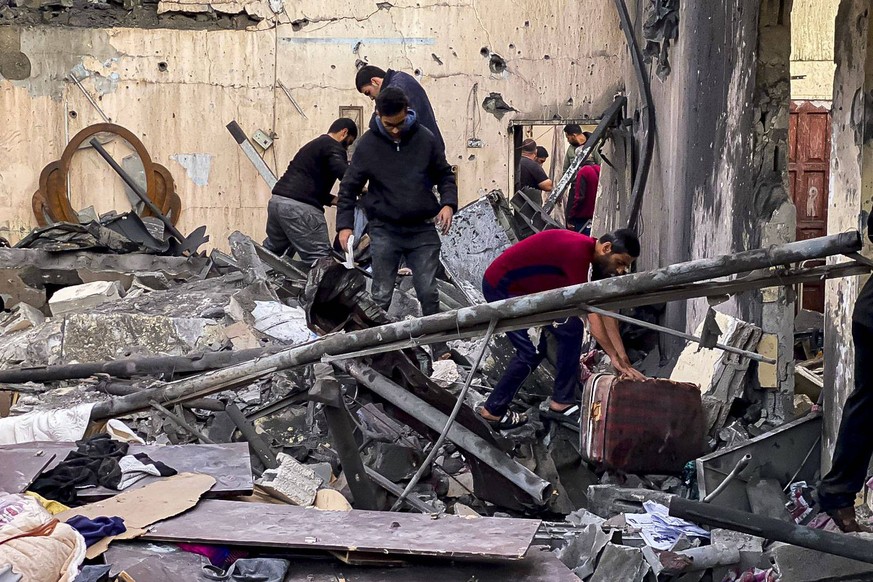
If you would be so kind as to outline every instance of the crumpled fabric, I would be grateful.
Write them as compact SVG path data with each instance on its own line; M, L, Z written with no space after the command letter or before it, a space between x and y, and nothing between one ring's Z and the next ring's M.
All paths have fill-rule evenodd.
M226 571L211 565L202 565L202 575L205 579L226 582L283 582L289 566L289 562L283 559L267 558L239 559Z
M226 569L239 559L247 557L249 554L246 550L234 549L226 546L199 544L195 544L179 543L178 546L181 550L206 557L212 565L222 569Z
M70 509L69 507L57 501L46 499L37 493L32 491L28 491L23 494L35 499L52 515L56 515Z
M38 441L65 442L75 442L82 438L88 425L92 408L95 403L86 403L74 407L51 410L30 412L22 415L0 418L0 444L14 444Z
M22 582L22 575L13 571L12 566L7 564L0 567L0 582Z
M76 515L65 522L74 528L84 537L87 548L106 537L115 536L125 532L127 528L125 527L123 518L119 517L114 517L102 516L91 519L81 515Z
M310 329L321 335L340 330L352 331L392 322L388 316L374 301L366 288L366 279L359 271L347 269L329 256L315 261L309 272L302 303Z
M118 461L127 454L129 444L116 441L104 433L77 443L77 450L70 452L60 464L42 474L35 480L30 489L49 499L55 500L68 505L76 505L78 502L77 489L102 485L114 488L113 483L118 484L122 474Z
M5 523L0 526L0 564L11 565L15 572L21 574L25 582L73 582L77 575L79 566L84 561L86 549L84 538L73 528L67 524L60 523L39 504L35 499L21 495L0 495L0 506Z

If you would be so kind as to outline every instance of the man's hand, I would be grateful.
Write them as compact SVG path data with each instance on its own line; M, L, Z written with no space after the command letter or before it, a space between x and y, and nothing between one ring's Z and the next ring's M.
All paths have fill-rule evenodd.
M440 231L443 235L447 234L451 226L453 218L453 212L452 208L448 206L444 206L436 217L435 222Z
M348 251L348 243L349 239L353 234L353 229L341 229L338 234L339 242L341 247L344 251Z
M647 379L646 376L637 370L627 361L615 360L612 364L615 370L617 371L620 378L638 381L643 381Z

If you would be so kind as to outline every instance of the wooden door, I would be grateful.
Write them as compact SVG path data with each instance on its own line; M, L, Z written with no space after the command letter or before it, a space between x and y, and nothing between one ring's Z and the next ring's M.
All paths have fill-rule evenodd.
M796 240L803 240L827 235L827 208L829 180L829 161L831 126L829 109L804 100L804 102L791 102L789 133L789 175L791 195L796 208L797 222ZM824 307L824 282L804 284L802 308L822 312Z

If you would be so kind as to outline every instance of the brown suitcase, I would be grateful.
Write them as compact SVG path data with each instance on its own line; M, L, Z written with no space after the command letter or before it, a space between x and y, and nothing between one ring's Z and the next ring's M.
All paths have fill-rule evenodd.
M649 379L645 381L622 380L611 374L595 374L587 380L583 393L580 433L582 456L601 468L640 474L678 473L688 461L696 458L703 453L705 435L704 416L699 388L693 384L660 379Z

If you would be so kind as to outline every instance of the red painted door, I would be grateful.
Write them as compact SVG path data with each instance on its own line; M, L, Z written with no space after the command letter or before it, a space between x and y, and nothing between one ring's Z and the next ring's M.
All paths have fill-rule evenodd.
M831 126L829 109L806 102L791 102L789 133L789 174L791 195L796 207L797 223L796 240L803 240L827 235L827 209L829 178L829 161ZM806 283L803 290L803 308L822 312L824 305L824 282Z

